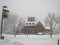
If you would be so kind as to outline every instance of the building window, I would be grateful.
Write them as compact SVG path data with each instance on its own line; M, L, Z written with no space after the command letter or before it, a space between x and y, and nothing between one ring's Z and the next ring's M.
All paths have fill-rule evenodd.
M26 24L28 24L27 22Z
M32 23L33 25L35 24L33 23Z
M32 24L30 23L29 23L30 25Z

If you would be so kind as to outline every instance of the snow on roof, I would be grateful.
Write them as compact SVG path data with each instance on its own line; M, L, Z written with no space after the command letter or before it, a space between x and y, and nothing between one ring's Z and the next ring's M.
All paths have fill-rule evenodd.
M45 29L50 29L50 27L45 27Z

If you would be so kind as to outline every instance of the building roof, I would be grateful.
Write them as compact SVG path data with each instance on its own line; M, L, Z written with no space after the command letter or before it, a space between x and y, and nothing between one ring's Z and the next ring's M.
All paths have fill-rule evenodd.
M50 27L45 27L45 29L50 29Z
M23 30L24 29L37 29L35 28L39 29L43 29L44 28L40 21L35 25L31 26L26 25L28 26L24 26Z

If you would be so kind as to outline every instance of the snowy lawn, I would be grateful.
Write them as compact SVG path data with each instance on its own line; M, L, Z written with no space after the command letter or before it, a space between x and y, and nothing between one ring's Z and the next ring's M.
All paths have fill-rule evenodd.
M4 34L5 39L3 40L0 39L0 45L57 45L57 39L59 39L60 37L60 35L53 35L52 39L51 37L50 39L50 35L27 35L29 36L25 35L16 35L16 37L13 36L15 35L6 35Z

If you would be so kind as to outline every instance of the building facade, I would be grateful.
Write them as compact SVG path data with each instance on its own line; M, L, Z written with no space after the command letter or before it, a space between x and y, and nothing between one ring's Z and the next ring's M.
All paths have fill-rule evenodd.
M45 29L41 23L42 22L38 22L36 25L30 26L24 26L21 30L22 33L27 34L39 34L37 33L41 32L45 31Z

